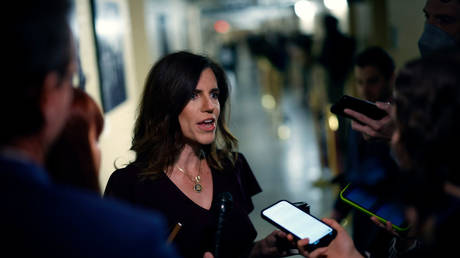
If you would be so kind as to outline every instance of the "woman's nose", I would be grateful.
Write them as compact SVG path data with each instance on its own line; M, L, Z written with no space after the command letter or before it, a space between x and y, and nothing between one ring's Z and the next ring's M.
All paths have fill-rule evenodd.
M212 113L214 111L215 105L213 101L210 97L207 97L203 98L202 108L203 112L207 112Z

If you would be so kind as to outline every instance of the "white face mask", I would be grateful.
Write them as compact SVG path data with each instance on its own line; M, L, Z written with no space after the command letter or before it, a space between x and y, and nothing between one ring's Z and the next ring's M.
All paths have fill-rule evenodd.
M422 57L428 56L434 52L443 48L452 47L456 45L455 39L447 33L433 25L426 23L424 29L424 31L420 38L418 42L418 46Z

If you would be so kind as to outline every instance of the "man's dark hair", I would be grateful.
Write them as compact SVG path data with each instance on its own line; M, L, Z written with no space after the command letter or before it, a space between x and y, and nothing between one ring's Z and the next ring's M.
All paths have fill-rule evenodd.
M324 25L327 32L335 31L338 30L338 20L335 16L328 14L323 17L323 19Z
M441 2L446 3L448 3L452 1L456 1L454 0L441 0ZM456 0L457 3L460 3L460 0Z
M68 0L49 0L45 1L30 1L26 3L19 1L8 1L4 3L3 10L14 15L5 15L2 19L7 36L3 41L3 49L6 60L3 60L5 65L2 71L2 79L3 87L0 99L0 107L3 124L0 136L0 144L6 144L17 138L38 132L43 126L43 116L39 108L44 79L51 72L55 72L61 77L66 73L71 59L71 35L68 18L71 5Z
M383 49L379 47L369 47L362 52L356 57L355 64L356 66L361 67L372 66L377 68L383 75L386 79L390 79L395 69L395 65L393 60L391 56Z

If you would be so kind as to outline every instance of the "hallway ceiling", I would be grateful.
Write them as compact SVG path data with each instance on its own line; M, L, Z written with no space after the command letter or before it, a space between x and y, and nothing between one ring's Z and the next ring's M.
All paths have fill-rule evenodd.
M242 9L250 7L263 6L277 6L282 5L280 6L292 5L299 0L186 0L189 2L195 4L200 5L205 12L216 12L214 11L220 12L230 10L238 9Z

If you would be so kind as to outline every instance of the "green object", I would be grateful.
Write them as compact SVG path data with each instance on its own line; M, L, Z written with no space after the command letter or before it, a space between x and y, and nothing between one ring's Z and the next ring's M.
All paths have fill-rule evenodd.
M388 203L384 203L380 202L377 196L373 196L363 190L356 188L350 187L349 183L340 193L341 200L362 212L370 216L374 216L381 222L386 224L387 220L393 223L395 221L401 221L397 225L392 223L392 227L399 232L403 232L409 229L410 227L405 221L404 212L400 211L401 214L396 214L399 212L387 212L390 208L394 210L396 206ZM367 206L371 208L365 208L364 206ZM381 213L386 214L382 216ZM392 218L386 216L392 216ZM375 205L377 203L380 205ZM377 215L378 212L380 215ZM354 191L353 193L350 191ZM382 209L385 208L386 210Z

